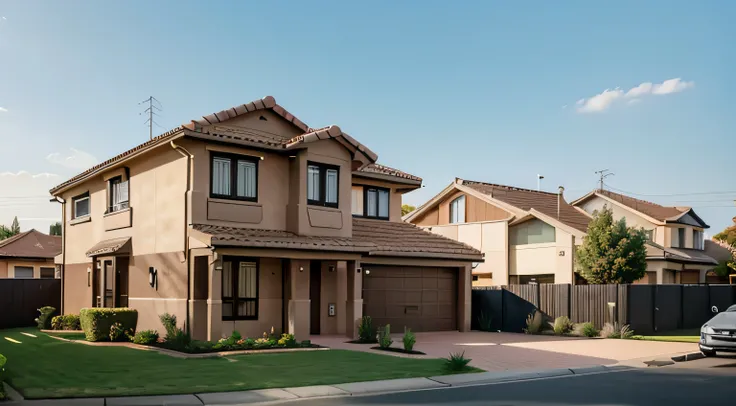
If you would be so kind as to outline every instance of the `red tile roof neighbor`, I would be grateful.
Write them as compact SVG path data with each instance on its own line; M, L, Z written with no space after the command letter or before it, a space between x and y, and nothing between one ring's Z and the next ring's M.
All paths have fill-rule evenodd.
M459 180L463 186L465 186L522 210L527 211L534 209L563 223L580 231L587 232L587 228L590 218L585 214L567 203L563 198L560 202L560 206L559 219L557 211L558 199L558 194L515 187L488 183L464 180Z
M0 242L0 257L15 257L52 259L61 252L61 237L48 235L37 231L34 229L21 233L1 241Z
M465 244L429 232L407 223L353 218L353 237L324 237L299 235L285 231L253 229L195 224L194 229L211 236L212 246L227 246L295 249L348 252L372 255L439 258L456 258L482 260L482 254L477 250Z
M359 170L358 172L368 173L372 173L384 175L397 177L420 182L422 181L422 178L402 171L397 169L376 163L367 165Z
M647 201L634 198L606 190L597 190L596 192L644 214L657 220L664 221L670 218L679 216L691 210L691 208L687 207L677 208L679 207L668 207Z

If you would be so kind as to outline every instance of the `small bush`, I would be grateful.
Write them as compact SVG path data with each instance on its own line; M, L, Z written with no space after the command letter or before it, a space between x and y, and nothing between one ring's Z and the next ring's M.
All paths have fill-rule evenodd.
M312 347L312 345L311 340L303 340L300 344L301 347L306 348Z
M62 315L62 330L81 330L80 318L79 315L73 314Z
M136 333L132 340L133 343L143 345L152 345L158 343L159 336L158 332L154 330L144 330Z
M296 347L297 343L295 339L293 334L288 334L284 333L286 334L282 334L281 338L279 339L277 343L279 346L288 347Z
M236 341L236 342L242 339L242 335L236 330L234 331L233 331L230 337Z
M0 401L4 400L5 398L4 390L2 382L3 382L4 372L4 367L7 361L7 358L1 354L0 355Z
M445 361L445 365L446 369L453 372L457 372L465 370L471 360L464 357L464 352L460 353L451 353L449 357Z
M543 323L543 318L541 312L535 310L527 316L526 323L527 328L523 330L527 334L538 334L542 331Z
M34 321L36 322L39 329L50 329L52 320L52 315L56 312L56 308L51 306L45 306L38 309L39 315Z
M382 332L380 334L379 341L379 345L381 349L389 348L393 342L391 339L390 334L390 324L387 324L384 328Z
M163 325L166 332L164 339L164 346L167 348L178 351L186 351L192 342L191 336L177 326L177 316L168 313L164 313L159 316L160 320ZM212 345L216 346L219 342ZM237 341L233 339L233 343Z
M582 324L581 331L581 335L587 337L595 337L599 336L600 332L596 328L594 324L590 322L587 322Z
M555 335L562 335L570 333L573 329L574 325L567 316L560 316L555 319L553 328Z
M174 338L177 334L178 327L177 326L177 317L174 315L168 313L164 313L159 316L159 318L166 332L165 338L168 342L168 340Z
M360 342L369 343L376 343L376 333L374 329L372 324L372 320L370 316L363 316L358 326L358 334Z
M613 339L630 339L634 336L634 332L629 325L620 325L617 323L612 324L610 323L606 323L600 333L602 337Z
M402 340L403 342L404 350L408 352L411 352L416 342L416 337L414 333L409 329L406 329Z
M623 325L619 330L619 335L621 339L630 339L634 336L634 331L632 330L628 324L627 325Z
M479 327L481 331L490 332L491 330L492 317L484 312L482 311L481 311L478 319Z
M111 328L115 323L119 323L123 335L128 334L133 335L137 324L138 314L137 310L128 308L83 308L80 312L80 321L81 327L85 334L87 341L101 341L110 339L111 333Z
M63 323L62 316L54 316L51 321L51 329L54 330L62 330Z

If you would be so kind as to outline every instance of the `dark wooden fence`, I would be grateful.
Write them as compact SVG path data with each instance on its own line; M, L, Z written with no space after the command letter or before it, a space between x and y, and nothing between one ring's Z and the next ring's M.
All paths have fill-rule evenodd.
M607 321L630 325L637 333L646 334L671 330L699 327L713 316L711 309L715 305L721 312L736 302L736 286L728 285L608 285L530 284L483 288L474 288L472 294L472 314L471 324L474 329L480 328L481 311L484 317L491 317L491 329L512 332L523 332L527 315L537 309L553 319L560 316L567 316L575 323L592 322L600 329Z
M59 314L61 304L61 279L0 279L0 329L35 326L34 320L38 315L37 309L44 306L54 306Z

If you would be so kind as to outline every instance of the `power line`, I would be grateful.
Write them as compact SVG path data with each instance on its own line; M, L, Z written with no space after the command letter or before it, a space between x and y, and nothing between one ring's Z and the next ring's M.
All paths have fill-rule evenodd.
M148 96L150 97L138 104L140 105L148 102L148 107L141 113L138 115L148 114L148 118L144 124L148 124L149 128L149 140L152 140L153 136L153 126L155 125L164 128L154 121L154 116L161 116L154 111L155 110L162 111L161 104L159 100L152 96Z
M609 188L616 191L627 194L640 196L659 197L685 196L708 195L713 195L732 194L736 195L736 191L724 191L702 192L674 193L666 194L646 194L638 193L627 191L610 186L612 185L604 184Z

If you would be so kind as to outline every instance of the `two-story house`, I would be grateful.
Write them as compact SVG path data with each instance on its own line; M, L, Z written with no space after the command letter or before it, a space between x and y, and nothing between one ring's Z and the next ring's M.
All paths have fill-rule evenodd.
M158 318L164 311L177 315L196 339L216 340L236 330L245 336L256 336L271 330L294 333L299 340L314 334L344 334L353 338L362 315L372 316L376 324L391 323L397 332L405 326L417 331L470 329L470 293L472 264L483 261L481 253L469 246L425 231L401 220L401 195L421 187L421 178L376 163L376 154L336 126L313 129L280 106L271 96L191 121L93 167L50 190L61 204L63 213L63 250L60 258L63 292L62 313L75 313L84 307L130 306L139 310L138 329L161 328Z
M484 254L485 261L473 269L473 286L480 286L537 283L575 283L574 262L575 247L582 242L590 217L583 212L569 205L561 193L552 193L488 183L457 179L435 197L404 217L407 221L434 233L465 243L478 249Z
M706 283L706 273L717 265L717 261L705 253L704 232L709 226L689 207L668 207L605 190L597 189L570 203L590 214L606 206L611 209L614 220L625 218L628 226L642 228L648 235L647 254L647 276L638 283L660 284L677 283Z

